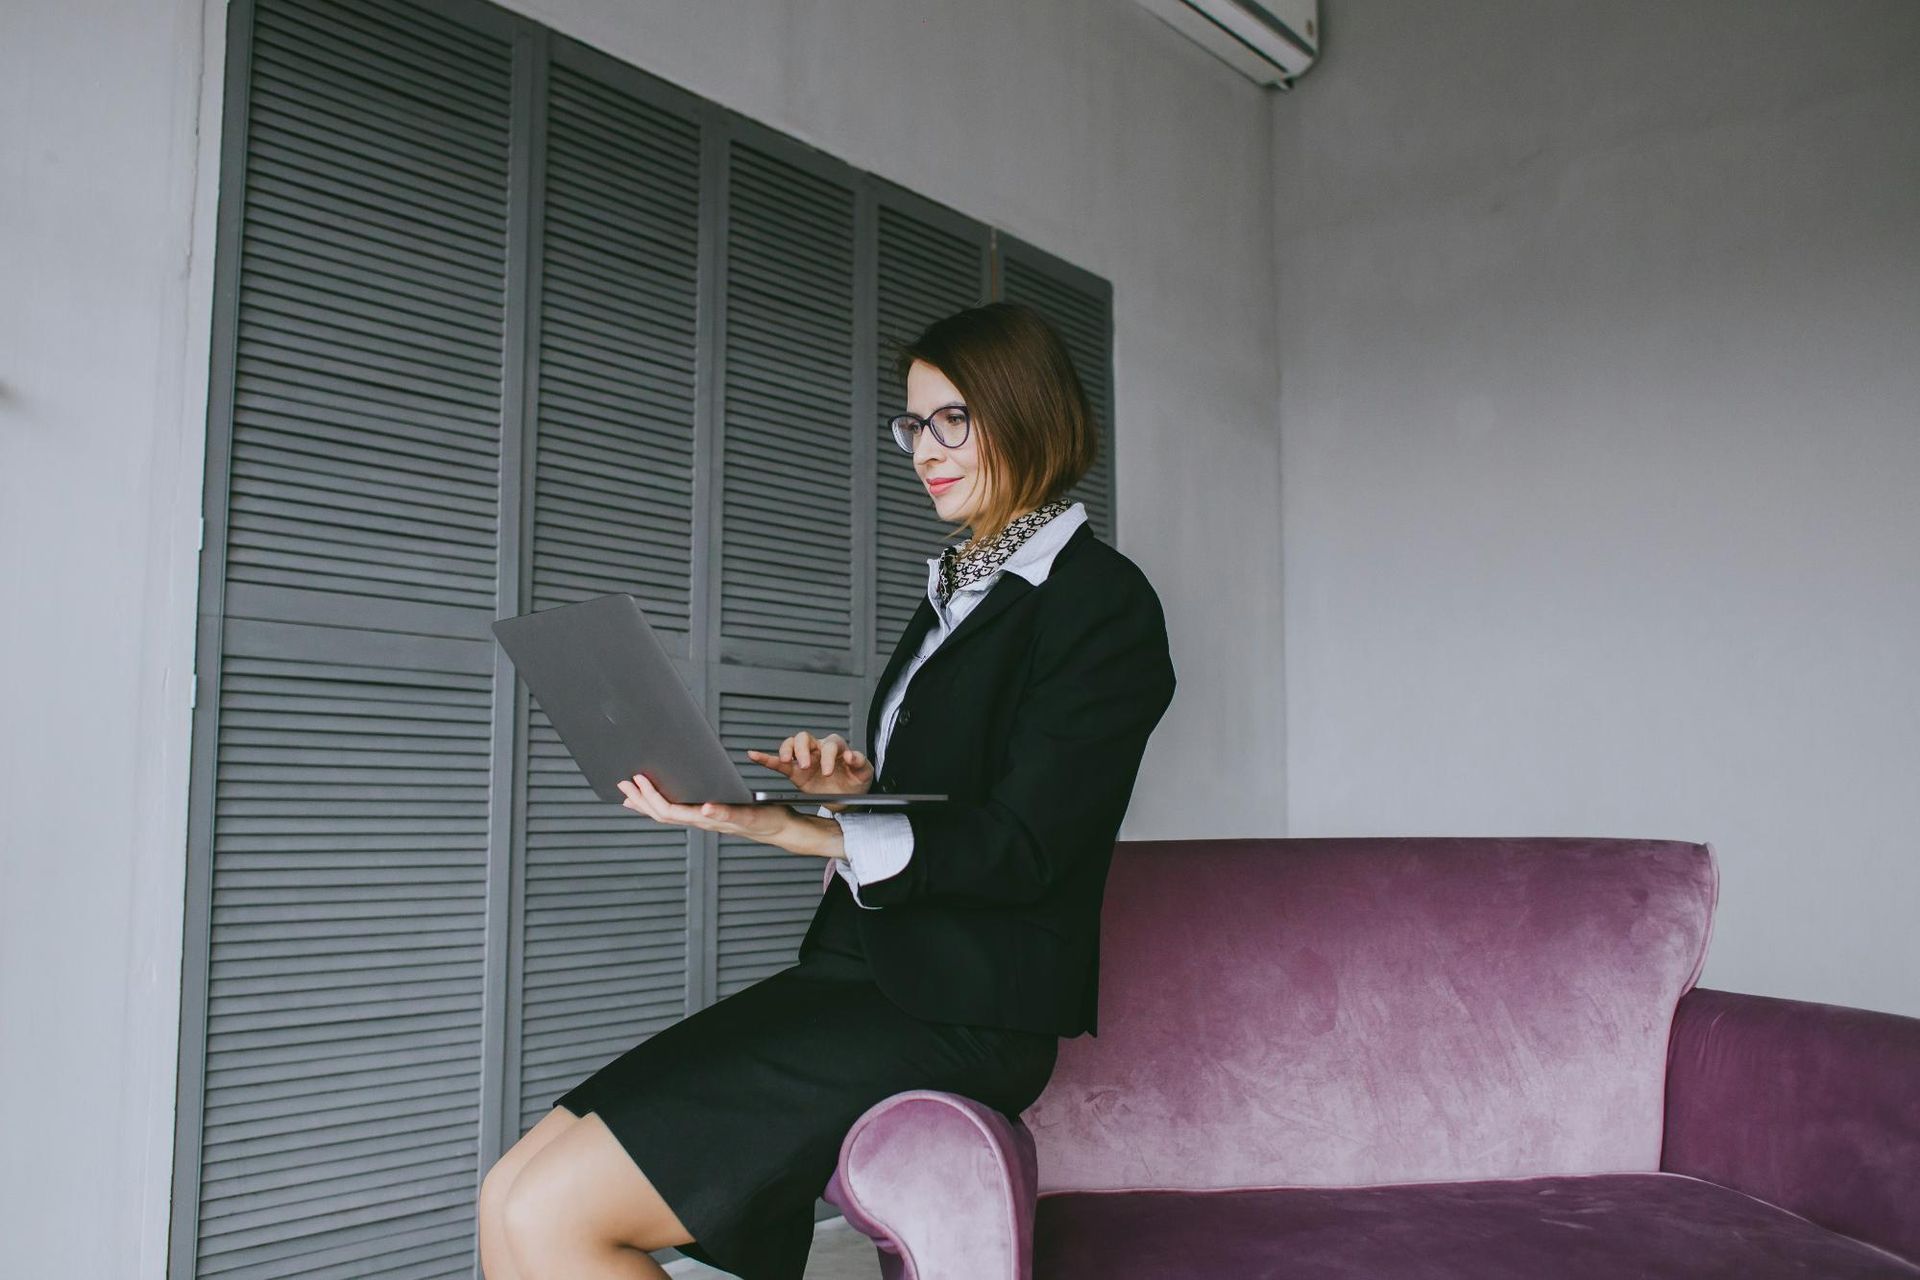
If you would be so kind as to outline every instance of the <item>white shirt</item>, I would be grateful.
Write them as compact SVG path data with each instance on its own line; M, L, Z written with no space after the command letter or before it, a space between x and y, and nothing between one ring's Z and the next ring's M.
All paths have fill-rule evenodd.
M877 778L896 716L913 675L1006 572L1015 572L1036 586L1046 580L1059 549L1088 517L1084 504L1076 502L1036 530L990 574L957 589L949 602L942 604L938 590L941 556L928 557L928 600L936 612L936 625L929 628L917 653L900 673L881 708L871 762ZM846 856L829 859L829 870L823 874L823 891L835 871L847 880L856 902L868 909L880 909L859 901L859 886L895 875L907 865L914 847L910 819L903 813L851 811L836 813L820 805L818 814L835 818L842 830Z

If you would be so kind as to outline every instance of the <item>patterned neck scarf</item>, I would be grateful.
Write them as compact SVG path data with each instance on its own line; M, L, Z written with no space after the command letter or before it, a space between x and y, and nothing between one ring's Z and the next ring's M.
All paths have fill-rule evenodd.
M1070 509L1072 502L1062 497L1016 517L997 535L965 551L949 546L942 550L938 590L943 604L949 601L957 590L994 572L1034 533L1055 517Z

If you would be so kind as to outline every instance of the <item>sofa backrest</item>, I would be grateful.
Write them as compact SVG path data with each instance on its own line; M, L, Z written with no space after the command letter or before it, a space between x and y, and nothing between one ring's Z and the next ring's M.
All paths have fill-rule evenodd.
M1331 1185L1652 1170L1659 1168L1666 1044L1677 999L1700 975L1719 881L1711 845L1672 840L1552 838L1221 839L1120 842L1104 894L1097 1033L1064 1040L1048 1088L1021 1116L1036 1138L1040 1190Z

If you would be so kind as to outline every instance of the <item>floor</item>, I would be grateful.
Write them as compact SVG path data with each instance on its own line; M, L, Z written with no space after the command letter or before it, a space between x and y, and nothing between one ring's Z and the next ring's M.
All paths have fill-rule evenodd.
M837 1217L816 1223L814 1240L804 1280L879 1280L880 1272L875 1246L869 1238L847 1225L844 1219ZM667 1270L677 1280L731 1280L730 1274L706 1267L691 1259L681 1258L667 1265Z

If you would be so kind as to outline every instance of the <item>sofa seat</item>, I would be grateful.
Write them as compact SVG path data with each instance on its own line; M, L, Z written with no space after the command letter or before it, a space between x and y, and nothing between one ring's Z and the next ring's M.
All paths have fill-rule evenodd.
M1920 1267L1759 1200L1710 1182L1672 1173L1627 1173L1345 1187L1202 1191L1063 1191L1040 1195L1034 1227L1034 1280L1474 1280L1620 1280L1624 1277L1656 1277L1660 1280L1769 1280L1777 1276L1845 1280L1920 1278Z

